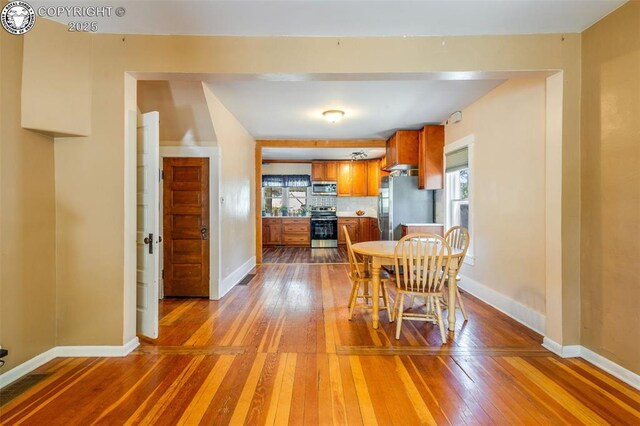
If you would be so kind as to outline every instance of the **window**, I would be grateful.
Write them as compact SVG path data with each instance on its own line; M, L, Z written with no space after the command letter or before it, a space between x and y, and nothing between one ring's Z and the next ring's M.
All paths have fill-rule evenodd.
M445 224L447 229L454 226L462 226L468 229L470 236L470 245L465 259L465 263L474 264L473 240L472 203L472 184L473 180L471 156L472 157L473 138L472 136L453 143L445 147Z
M262 206L263 214L270 215L284 215L295 216L307 214L307 202L308 188L311 184L310 175L262 175L262 182L263 189L262 193L263 204Z
M273 212L276 208L279 209L284 205L284 199L283 195L285 191L285 188L279 187L267 187L263 189L263 210L269 212Z

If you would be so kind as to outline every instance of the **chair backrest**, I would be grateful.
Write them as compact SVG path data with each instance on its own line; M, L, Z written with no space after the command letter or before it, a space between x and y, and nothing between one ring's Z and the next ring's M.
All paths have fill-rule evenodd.
M356 255L353 250L347 226L343 224L343 234L344 232L347 247L350 269L350 271L352 278L362 278L363 276Z
M444 238L447 242L452 248L458 249L463 251L460 261L463 262L470 244L470 237L469 233L467 229L461 226L453 226L445 233Z
M430 293L440 292L446 279L451 259L451 248L444 238L432 233L413 233L405 236L397 243L394 252L396 279L397 286L407 291Z

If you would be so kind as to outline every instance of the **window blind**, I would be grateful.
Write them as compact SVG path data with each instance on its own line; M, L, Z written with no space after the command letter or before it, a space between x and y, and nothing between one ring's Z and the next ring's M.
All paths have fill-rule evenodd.
M307 187L311 186L311 180L310 175L262 175L262 187Z
M451 172L463 169L468 168L468 148L466 147L446 154L446 172Z
M265 187L285 187L284 182L283 175L263 175L262 178L262 186Z

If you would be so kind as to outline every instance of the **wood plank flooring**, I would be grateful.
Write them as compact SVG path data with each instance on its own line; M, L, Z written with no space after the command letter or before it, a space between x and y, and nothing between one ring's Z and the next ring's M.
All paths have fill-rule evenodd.
M542 337L468 295L464 295L471 321L459 322L447 345L442 345L436 326L406 322L399 342L393 338L393 328L383 311L380 330L371 329L370 311L357 311L352 322L347 320L346 301L350 291L346 265L273 264L256 267L256 276L248 286L235 287L224 299L214 302L197 299L167 299L161 303L160 339L145 343L126 358L59 358L33 372L49 376L0 408L0 424L66 425L175 424L233 425L289 424L293 425L398 424L640 424L640 393L581 359L560 359L540 346Z
M348 263L348 257L345 245L337 248L319 248L287 247L269 246L263 248L263 264L280 263L294 264L303 263Z

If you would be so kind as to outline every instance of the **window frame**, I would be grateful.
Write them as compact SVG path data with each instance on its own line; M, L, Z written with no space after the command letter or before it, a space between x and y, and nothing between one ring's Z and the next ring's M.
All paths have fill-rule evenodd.
M474 243L475 223L474 219L475 215L475 207L474 203L475 193L475 184L476 178L474 166L474 154L475 134L470 134L445 146L444 154L444 210L445 227L447 231L452 225L450 221L451 214L450 209L450 202L449 195L450 191L448 185L449 181L446 170L446 155L453 152L464 148L468 148L468 158L469 182L468 187L469 195L467 199L469 208L469 229L470 241L469 248L465 257L464 263L471 266L475 265L475 254Z
M286 207L289 212L290 208L291 208L290 203L290 188L304 188L302 187L288 187L282 186L284 187L262 187L262 211L265 211L266 201L267 197L265 195L265 189L270 188L280 188L282 191L282 196L277 198L282 198L282 207ZM309 193L307 188L305 196L305 200L308 206ZM272 199L275 197L269 197Z

